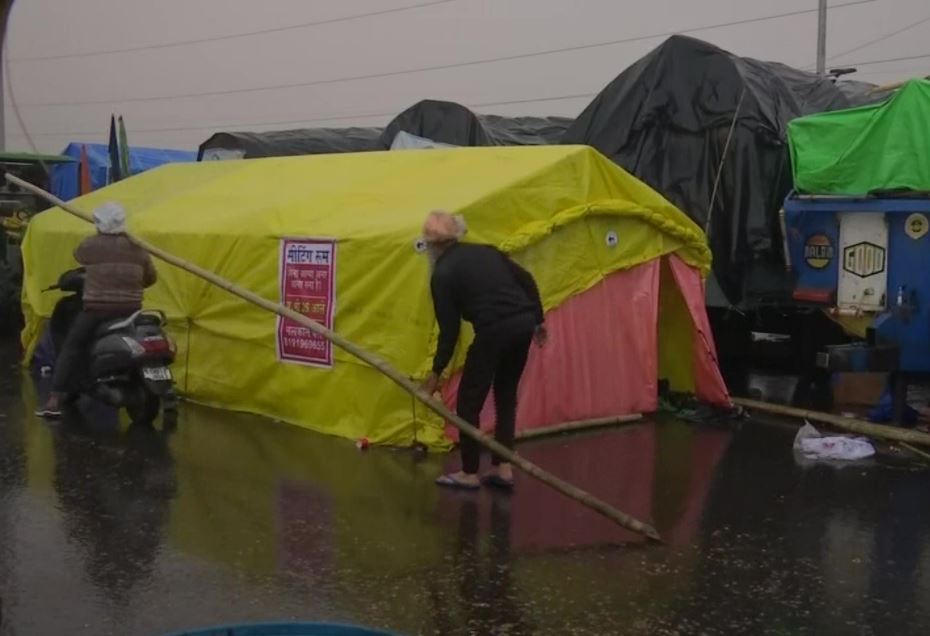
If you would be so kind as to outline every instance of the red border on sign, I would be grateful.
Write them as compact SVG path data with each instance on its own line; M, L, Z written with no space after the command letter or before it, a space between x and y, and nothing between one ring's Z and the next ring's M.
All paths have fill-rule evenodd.
M287 300L286 279L287 264L286 259L286 253L289 246L296 243L309 243L330 246L330 257L327 296L327 306L323 324L327 328L332 329L336 303L335 290L337 243L334 239L304 238L281 238L279 252L279 302L283 304ZM313 335L313 339L322 339L325 343L326 356L317 358L286 353L286 348L283 341L285 327L292 323L279 315L277 322L276 337L276 353L279 360L309 366L321 368L333 368L333 344L321 336Z

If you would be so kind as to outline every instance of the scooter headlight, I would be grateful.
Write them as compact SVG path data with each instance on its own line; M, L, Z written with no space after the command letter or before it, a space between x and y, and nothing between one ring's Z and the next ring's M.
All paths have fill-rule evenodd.
M142 345L132 338L128 337L123 337L122 339L129 349L134 357L138 357L144 355L146 352L145 348Z

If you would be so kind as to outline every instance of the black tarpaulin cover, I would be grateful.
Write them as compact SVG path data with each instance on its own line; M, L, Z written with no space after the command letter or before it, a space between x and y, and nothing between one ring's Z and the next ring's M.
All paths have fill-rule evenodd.
M855 82L836 82L780 64L741 58L702 41L675 35L624 71L603 90L566 131L562 143L591 145L663 194L707 230L714 256L714 274L731 304L750 305L767 300L779 302L788 286L782 258L778 211L792 184L786 139L787 123L795 117L877 101L881 96L868 93L872 85ZM713 210L709 211L714 184L737 108L738 114L720 178Z
M381 142L386 147L390 147L398 133L402 131L437 142L460 146L527 145L558 144L572 119L560 117L511 117L477 114L459 103L434 100L423 100L407 109L394 118L383 131Z
M368 151L385 149L380 145L381 128L356 127L330 128L302 129L262 132L222 132L214 134L199 147L198 160L203 160L205 151L214 150L240 151L242 158L250 158Z

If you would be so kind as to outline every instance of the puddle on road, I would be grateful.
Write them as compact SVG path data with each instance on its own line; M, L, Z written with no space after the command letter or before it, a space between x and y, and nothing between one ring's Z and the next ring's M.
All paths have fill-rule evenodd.
M175 435L124 427L107 411L96 412L86 423L44 424L30 415L36 399L31 385L0 398L0 524L0 588L5 626L13 633L160 633L199 625L250 620L291 619L348 621L410 634L869 633L926 633L930 624L930 564L930 472L882 467L801 468L793 461L790 432L747 423L737 434L667 420L523 445L521 453L632 515L653 521L668 545L651 546L523 475L514 495L453 493L434 488L432 480L457 460L454 456L419 459L408 451L374 449L361 454L352 443L250 416L186 405Z

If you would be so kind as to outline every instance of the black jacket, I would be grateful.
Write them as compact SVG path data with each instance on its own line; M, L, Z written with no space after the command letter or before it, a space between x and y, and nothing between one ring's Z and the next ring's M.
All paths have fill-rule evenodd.
M532 276L503 253L492 246L475 244L456 244L445 252L436 262L431 280L431 290L440 333L432 371L440 375L451 359L459 335L461 319L470 322L478 334L509 318L522 314L532 314L538 326L544 322L543 309L538 289Z

